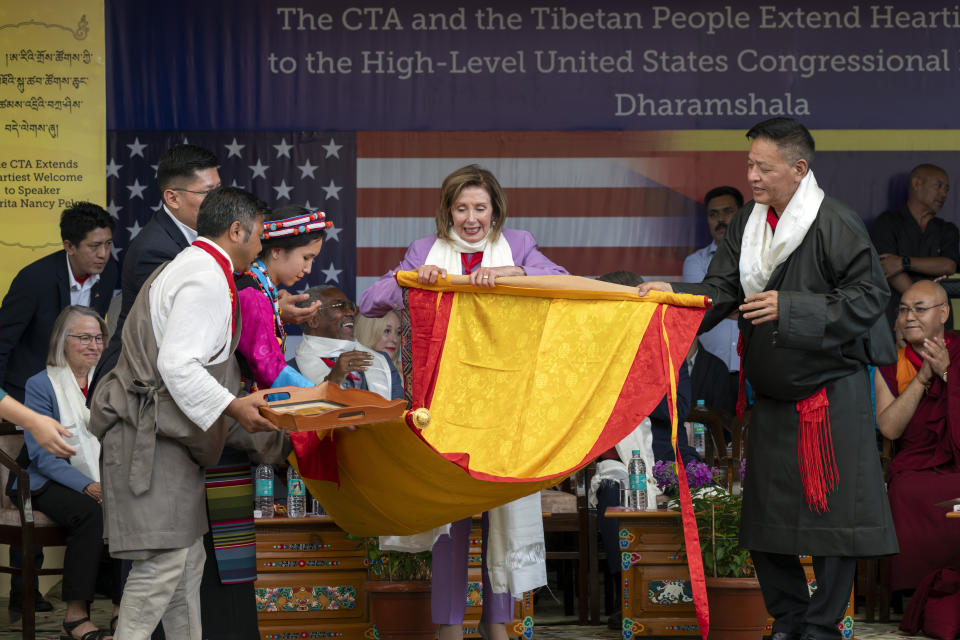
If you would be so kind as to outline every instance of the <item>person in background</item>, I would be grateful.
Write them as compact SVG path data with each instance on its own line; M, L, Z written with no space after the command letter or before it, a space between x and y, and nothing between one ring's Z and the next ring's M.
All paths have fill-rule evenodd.
M24 402L26 380L44 368L51 332L55 321L62 309L70 305L90 306L102 316L106 314L117 278L116 263L110 258L115 220L101 206L87 202L77 202L62 212L60 219L60 231L63 249L43 257L22 268L13 279L0 307L0 384L12 397L10 401ZM12 575L8 607L15 611L21 610L22 588L20 575ZM51 611L53 606L42 597L35 583L35 611ZM20 567L21 551L18 545L11 545L9 550L11 567ZM42 548L38 546L35 551L35 568L41 568L43 560ZM25 467L28 462L25 448L18 457L18 463Z
M696 401L703 400L706 408L721 409L731 416L736 415L737 387L737 377L729 375L725 363L719 358L703 347L699 337L694 339L685 359L686 367L690 377L691 391L691 399L695 407Z
M90 620L89 604L94 600L98 573L104 553L102 499L99 463L100 443L88 430L89 412L85 400L93 370L101 354L107 333L106 324L97 312L84 306L70 305L61 312L54 323L45 369L27 379L25 405L41 414L69 425L73 435L67 440L78 452L68 458L55 456L40 446L29 431L24 436L30 460L29 467L31 499L34 508L44 513L65 531L67 543L63 566L62 598L66 603L62 637L98 640L113 635L98 629ZM112 570L113 628L117 619L120 599L119 561L109 561Z
M403 397L403 388L399 374L385 355L357 343L355 336L356 307L341 290L332 286L319 286L308 289L309 300L322 300L322 306L312 317L302 324L303 335L296 351L295 364L305 376L316 383L331 382L345 388L356 388L372 391L388 399L398 399Z
M221 184L218 168L219 161L214 153L198 145L180 144L170 148L159 157L157 168L157 182L161 195L161 209L154 214L125 249L121 279L121 301L114 332L95 371L92 387L115 366L121 349L123 324L144 282L161 264L172 259L197 238L196 228L197 212L206 195Z
M885 437L894 441L895 454L888 468L888 496L901 553L890 558L889 586L892 590L915 589L926 576L942 568L960 566L960 521L946 520L944 508L935 504L960 497L960 416L952 409L960 398L960 335L944 330L948 315L946 293L940 285L928 280L921 280L910 286L900 299L897 323L908 343L899 350L897 364L880 367L874 377L878 429Z
M444 179L435 218L436 234L418 240L411 244L400 264L362 293L359 310L366 316L377 317L402 308L402 294L393 274L399 270L417 271L419 283L432 284L449 273L468 275L472 286L494 288L498 277L510 276L566 274L566 269L552 262L537 249L536 241L528 231L506 229L507 200L497 179L488 171L476 165L468 165L453 172ZM439 640L461 639L471 518L450 524L449 532L438 536L432 548L433 566L432 615L439 627ZM524 550L525 560L512 567L520 593L544 584L542 516L538 492L529 499L512 502L497 509L513 510L504 520L513 520L517 528L504 532L504 538L510 538ZM510 593L494 593L487 571L488 515L483 515L482 573L484 600L482 624L487 637L493 640L505 640L507 635L504 623L513 619L513 605ZM521 539L513 531L536 531L540 532Z
M955 274L960 263L960 232L955 224L937 216L944 205L949 191L949 177L943 168L925 162L913 168L909 174L908 199L902 208L883 212L873 224L871 231L872 240L877 249L884 272L891 290L891 297L887 307L887 317L892 327L897 317L900 295L916 281Z
M378 318L372 318L362 315L357 315L355 321L355 332L356 338L359 343L376 351L385 353L388 359L399 372L401 368L400 363L400 317L395 311L391 311Z
M686 257L683 264L683 282L698 283L702 281L707 272L710 263L725 235L733 216L743 207L744 200L740 190L730 186L720 186L712 189L705 194L704 203L706 208L708 228L712 239L711 243ZM740 368L740 358L737 352L737 345L740 333L737 324L737 314L736 312L699 336L700 345L706 351L721 359L732 375L734 387Z
M60 227L63 249L27 265L15 276L0 306L0 380L4 389L17 400L23 402L26 380L44 368L53 325L61 310L70 305L89 306L102 316L106 314L117 279L117 267L111 256L115 221L101 206L87 202L77 202L61 214Z

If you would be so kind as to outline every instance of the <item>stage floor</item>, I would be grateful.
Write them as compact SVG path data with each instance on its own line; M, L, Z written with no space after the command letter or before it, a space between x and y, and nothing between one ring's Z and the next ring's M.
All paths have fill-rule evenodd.
M534 636L535 640L612 640L620 638L620 632L609 630L605 626L580 626L575 624L576 618L564 617L559 603L551 602L550 593L544 593L537 601L537 620ZM46 597L55 605L54 612L37 614L37 640L57 640L65 606L49 592ZM897 631L897 623L883 624L876 623L870 625L858 620L856 624L856 639L880 640L901 639L907 636ZM12 616L7 606L7 598L0 598L0 640L11 640L21 638L21 628L19 616ZM95 600L92 610L92 620L105 629L110 619L111 605L108 599ZM55 587L50 591L55 593L59 587Z

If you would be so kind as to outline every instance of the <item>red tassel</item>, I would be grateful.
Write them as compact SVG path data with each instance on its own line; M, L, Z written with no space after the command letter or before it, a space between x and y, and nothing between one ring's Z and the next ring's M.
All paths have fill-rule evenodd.
M829 417L829 406L825 386L809 397L796 403L799 418L798 461L805 498L810 509L822 513L829 510L828 506L827 495L835 491L840 481L833 448Z
M738 335L737 352L738 356L741 357L740 368L738 372L738 393L736 407L736 418L742 418L747 406L746 385L743 370L742 356L744 348L744 343L742 334Z

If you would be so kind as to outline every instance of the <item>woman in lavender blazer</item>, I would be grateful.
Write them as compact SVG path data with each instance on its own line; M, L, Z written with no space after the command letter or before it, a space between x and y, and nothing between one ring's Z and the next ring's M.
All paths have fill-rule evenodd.
M363 292L359 301L359 312L370 317L380 317L389 311L402 309L402 293L394 278L395 272L403 270L417 271L421 282L434 284L438 275L444 275L448 272L470 275L473 283L479 286L494 286L495 278L510 275L549 275L568 274L564 268L555 264L539 251L533 235L527 231L503 228L506 217L506 199L498 182L490 172L475 165L469 165L450 174L443 182L440 206L436 214L437 234L416 240L410 246L400 264Z
M416 240L409 248L399 266L385 275L361 295L359 308L364 315L377 317L402 307L402 291L393 277L397 270L417 270L420 283L432 284L448 273L468 274L474 286L494 287L497 277L520 275L558 275L568 273L565 269L553 263L540 252L532 235L528 231L503 229L506 216L506 199L498 182L490 172L472 164L454 172L443 181L441 203L436 215L437 235ZM439 625L439 640L458 640L462 637L471 517L449 525L449 532L436 538L432 548L432 591L431 604L433 621ZM482 521L483 539L482 556L483 610L481 623L489 640L507 640L504 623L513 620L513 598L521 594L494 593L487 569L487 542L489 538L489 520L485 512ZM510 584L529 584L542 574L544 581L542 527L537 535L530 534L530 526L513 531L509 524L505 534L530 551L529 560L510 567L513 576L523 573L525 581L511 579ZM534 503L524 506L522 515L542 526L539 498ZM539 586L544 582L533 582L532 587Z

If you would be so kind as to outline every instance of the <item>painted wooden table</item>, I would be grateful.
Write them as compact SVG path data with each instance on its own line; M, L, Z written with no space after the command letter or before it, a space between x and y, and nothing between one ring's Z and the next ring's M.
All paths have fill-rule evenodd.
M329 516L309 516L297 519L279 517L255 520L258 577L255 588L261 640L289 640L305 638L335 638L343 640L375 640L378 636L371 619L363 584L367 577L367 566L364 550L358 541L348 538ZM480 572L481 535L479 518L471 532L464 637L480 637L477 629L482 609L482 592ZM515 607L515 620L507 625L510 635L529 639L533 637L533 593L527 593Z
M304 518L275 517L255 520L258 577L255 586L261 640L291 640L295 638L341 638L345 640L375 640L375 631L371 626L366 597L362 587L367 575L365 552L356 540L348 539L345 533L327 516L313 516Z
M623 636L625 640L638 636L696 636L699 632L687 565L680 552L682 541L679 513L673 510L627 511L618 507L606 509L605 517L618 519L621 571ZM840 626L844 638L848 640L854 638L853 611L853 593ZM801 556L810 588L814 589L816 585L809 557ZM767 633L773 621L768 619Z

